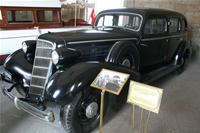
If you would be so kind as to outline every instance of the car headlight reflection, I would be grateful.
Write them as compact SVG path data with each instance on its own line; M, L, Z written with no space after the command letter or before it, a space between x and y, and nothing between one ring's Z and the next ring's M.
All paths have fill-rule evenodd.
M52 57L52 62L56 65L58 63L59 59L59 54L55 51L53 51L52 54L51 59Z
M26 43L24 41L22 44L22 49L24 52L25 54L27 51L28 47Z

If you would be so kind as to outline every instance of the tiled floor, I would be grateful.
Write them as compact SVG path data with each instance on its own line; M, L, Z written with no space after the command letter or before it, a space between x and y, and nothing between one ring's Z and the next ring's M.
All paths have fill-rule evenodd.
M147 131L147 133L200 133L200 61L191 61L188 66L186 70L180 75L167 75L161 79L151 84L152 85L158 87L165 89L164 90L161 106L159 114L152 113L150 119ZM0 93L0 133L66 133L62 127L59 123L59 106L51 105L50 109L54 111L56 115L56 120L54 123L50 123L42 121L22 111L16 109L11 101L7 97ZM103 133L132 133L132 105L128 104L124 104L119 106L110 106L104 119L103 128ZM138 106L135 109L135 133L138 133L141 110ZM148 114L145 110L143 122L147 119ZM99 132L98 128L92 133L97 133ZM144 130L145 122L142 125L142 130ZM0 70L2 71L2 67Z

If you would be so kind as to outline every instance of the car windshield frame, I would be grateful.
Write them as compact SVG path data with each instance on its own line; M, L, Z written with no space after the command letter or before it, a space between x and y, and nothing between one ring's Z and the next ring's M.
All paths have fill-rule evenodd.
M143 16L139 14L135 13L125 12L109 12L105 13L102 13L97 16L94 23L94 27L97 28L120 28L127 29L132 31L139 32L142 26L143 20ZM125 16L129 16L138 17L140 20L140 22L137 29L131 29L131 27L128 27L128 24L127 26L123 25L124 26L119 26L114 24L111 26L107 26L103 25L101 26L97 26L98 23L101 17L102 19L103 15L104 17L107 16L113 16L114 19L114 17L116 18L117 16L117 25L119 22L119 16L121 15ZM114 23L116 23L115 21Z

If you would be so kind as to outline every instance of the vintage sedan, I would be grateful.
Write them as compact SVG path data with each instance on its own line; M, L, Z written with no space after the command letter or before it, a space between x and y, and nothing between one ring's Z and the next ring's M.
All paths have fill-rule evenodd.
M45 101L49 101L54 102L61 106L60 113L60 119L64 129L68 132L91 132L98 124L100 116L100 90L90 87L90 85L103 68L125 73L130 74L130 78L124 87L122 91L127 90L130 80L140 81L148 84L165 75L171 72L181 73L184 69L186 62L191 57L191 44L187 39L187 20L182 14L172 11L156 9L135 9L125 8L121 9L115 9L102 11L96 17L93 28L88 29L56 33L50 32L39 36L37 41L31 40L22 42L22 49L17 50L6 59L4 63L5 72L1 76L3 80L14 84L8 90L2 85L2 89L4 94L14 101L16 107L25 111L41 119L48 121L54 121L54 116L53 112L45 112ZM14 87L24 97L20 98L15 97L11 92ZM105 112L108 105L109 95L105 94L104 107Z

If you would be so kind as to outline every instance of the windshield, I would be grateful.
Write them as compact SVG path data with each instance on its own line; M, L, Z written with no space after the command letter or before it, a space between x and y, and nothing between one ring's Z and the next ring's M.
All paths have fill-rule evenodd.
M118 27L125 28L135 31L139 31L142 23L142 16L137 14L128 13L120 14L117 13L113 14L107 14L99 15L96 20L95 22L95 26L98 27Z

